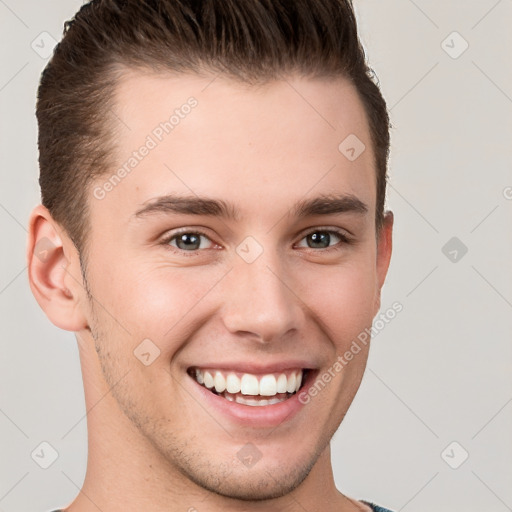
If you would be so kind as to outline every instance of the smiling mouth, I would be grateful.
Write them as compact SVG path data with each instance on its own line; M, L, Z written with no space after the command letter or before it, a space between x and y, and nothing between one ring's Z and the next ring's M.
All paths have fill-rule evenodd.
M261 375L207 368L190 367L187 372L198 384L204 387L214 394L232 402L250 406L263 406L272 405L286 401L297 393L304 385L310 369L297 369Z

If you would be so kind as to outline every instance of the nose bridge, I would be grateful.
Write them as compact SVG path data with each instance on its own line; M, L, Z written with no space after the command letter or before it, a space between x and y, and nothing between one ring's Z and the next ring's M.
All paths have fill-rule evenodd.
M302 311L298 299L290 289L289 277L282 271L283 265L274 251L265 250L259 257L250 263L242 257L236 257L234 267L229 276L227 299L224 305L224 322L227 329L233 333L251 334L263 342L267 342L279 339L292 329L298 329L301 321Z

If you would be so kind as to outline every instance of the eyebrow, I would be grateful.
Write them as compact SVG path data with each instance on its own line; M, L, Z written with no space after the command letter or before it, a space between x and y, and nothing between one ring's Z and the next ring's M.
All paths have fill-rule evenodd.
M135 213L134 217L138 218L157 213L213 216L236 221L240 219L240 213L235 206L222 200L193 196L180 196L171 194L154 198L148 201ZM349 194L345 195L322 195L312 199L305 199L296 203L290 211L294 216L300 219L310 216L321 215L328 215L349 213L366 214L368 210L368 206L354 195Z
M214 216L234 220L238 220L239 214L235 207L222 200L205 198L193 196L164 195L145 202L143 207L134 214L135 217L141 217L156 213L198 215Z
M295 205L294 214L297 218L302 218L317 215L327 215L349 213L367 214L368 210L368 206L354 195L347 195L335 196L323 195L316 198L300 201Z

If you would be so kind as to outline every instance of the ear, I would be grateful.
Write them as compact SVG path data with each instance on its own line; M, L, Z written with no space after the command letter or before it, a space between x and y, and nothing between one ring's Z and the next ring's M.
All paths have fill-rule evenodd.
M65 330L72 331L79 331L87 327L87 321L81 307L86 303L85 299L86 293L84 289L78 253L74 245L63 229L55 222L47 209L41 205L37 205L30 215L26 257L27 261L29 282L33 294L42 309L53 324Z
M376 263L377 267L376 278L377 276L374 316L377 314L381 306L381 290L385 280L389 266L392 252L392 234L394 219L393 212L387 211L385 213L382 226L378 235L377 244L377 258Z

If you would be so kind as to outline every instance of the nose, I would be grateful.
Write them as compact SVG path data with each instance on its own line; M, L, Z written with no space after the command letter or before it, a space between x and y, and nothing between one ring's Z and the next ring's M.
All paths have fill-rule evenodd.
M262 343L267 343L279 340L293 331L299 331L304 321L304 305L293 290L293 281L275 259L266 258L262 255L255 262L247 263L242 260L236 262L235 267L226 278L225 300L222 310L223 322L228 331L239 336L251 337Z

